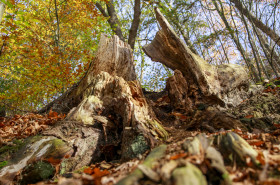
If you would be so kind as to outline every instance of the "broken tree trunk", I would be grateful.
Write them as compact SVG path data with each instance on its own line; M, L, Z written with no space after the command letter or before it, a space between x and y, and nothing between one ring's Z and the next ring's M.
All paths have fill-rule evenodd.
M38 157L37 152L41 157L45 153L49 153L50 144L46 146L45 138L49 139L50 137L54 139L58 138L68 145L67 153L68 157L63 159L61 167L66 172L76 170L88 165L92 162L104 160L110 161L115 160L128 160L142 154L148 149L154 147L160 140L168 137L167 133L163 128L145 99L140 84L136 79L134 68L132 51L129 45L119 40L116 35L109 39L106 35L102 35L97 53L86 74L77 85L73 86L70 90L45 108L40 111L45 112L51 109L60 112L67 113L66 119L58 123L51 128L42 133L44 140L40 142L34 141L36 145L33 149L39 151L32 151L31 155L18 160L18 164L27 164L32 163L37 160L45 160ZM12 167L9 166L0 172L2 176L10 176L11 181L14 177L10 172ZM26 165L20 165L19 171ZM12 172L15 174L17 169ZM42 139L38 137L38 141Z
M164 17L157 8L155 10L156 14L156 18L162 29L158 31L153 41L149 44L143 47L144 52L154 61L159 62L165 65L175 71L175 75L167 80L167 87L171 103L174 109L183 109L188 112L196 107L200 104L214 105L218 107L225 107L225 108L238 105L242 100L246 98L249 85L248 79L248 75L242 66L233 64L225 64L217 66L209 64L201 58L193 53L191 51L177 35Z
M91 64L87 73L77 86L69 92L61 97L57 103L53 105L53 109L62 112L66 112L71 109L63 123L44 133L46 135L56 136L65 140L72 144L76 151L70 160L71 164L69 170L78 168L88 164L93 160L97 160L103 157L107 160L113 160L118 159L127 160L136 157L155 145L161 138L166 138L168 135L161 125L160 121L156 118L152 110L147 103L142 91L140 84L137 80L134 68L132 51L129 45L123 42L116 36L112 38L102 35L97 53L94 60ZM73 131L74 125L78 125L77 132ZM76 133L80 133L79 137L75 138Z

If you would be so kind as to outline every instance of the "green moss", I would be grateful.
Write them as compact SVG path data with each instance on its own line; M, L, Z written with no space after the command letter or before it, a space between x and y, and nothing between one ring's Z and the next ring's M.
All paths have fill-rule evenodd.
M90 166L84 166L74 171L74 173L79 173L79 174L83 173L84 170Z
M4 161L0 162L0 169L7 165L8 163L8 161Z
M13 140L12 145L7 145L0 148L0 161L2 161L2 162L9 159L10 158L12 154L16 153L23 145L23 143L24 145L23 140Z
M61 175L65 173L66 171L66 165L64 161L61 163L60 169L60 173Z
M44 157L49 158L49 157L60 158L64 156L70 149L64 141L60 139L54 139L52 140L51 140L47 142L43 145L41 146L43 147L47 145L47 144L51 144L51 147L44 156Z
M60 147L65 145L65 142L60 139L54 139L53 141L52 139L53 146L57 148L61 148Z
M132 155L134 154L134 157L136 157L140 154L142 154L149 149L149 146L144 136L140 134L134 139L134 140L131 145L131 149L133 154Z
M50 178L54 175L55 171L54 167L50 164L42 161L40 161L33 164L28 165L26 168L25 167L22 173L22 177L23 177L20 183L21 184L31 184L36 183L40 181L45 180Z

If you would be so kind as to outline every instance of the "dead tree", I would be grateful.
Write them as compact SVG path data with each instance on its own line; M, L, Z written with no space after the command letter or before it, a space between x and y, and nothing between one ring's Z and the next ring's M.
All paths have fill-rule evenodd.
M149 44L143 47L144 52L154 61L159 62L165 65L175 71L175 75L168 80L167 87L173 108L178 109L183 109L188 112L195 108L199 103L214 105L221 107L237 106L247 95L249 84L248 75L242 66L233 64L225 64L217 66L208 64L208 63L198 56L192 53L191 51L177 35L164 17L159 11L158 9L155 9L157 19L162 29L158 31L153 41Z

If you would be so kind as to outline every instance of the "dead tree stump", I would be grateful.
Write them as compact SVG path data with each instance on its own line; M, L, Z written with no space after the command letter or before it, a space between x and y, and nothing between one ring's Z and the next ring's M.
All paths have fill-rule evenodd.
M90 65L89 70L79 83L43 110L45 111L51 108L58 112L64 112L68 113L66 119L61 123L44 133L44 135L53 135L66 141L73 147L75 151L67 163L68 166L67 171L79 168L102 158L106 160L112 160L119 159L126 160L137 156L143 153L148 149L156 145L158 141L168 137L167 133L163 128L146 101L141 88L140 83L136 80L136 76L134 68L132 51L129 45L123 42L116 36L109 38L105 35L102 35L97 53L95 59Z

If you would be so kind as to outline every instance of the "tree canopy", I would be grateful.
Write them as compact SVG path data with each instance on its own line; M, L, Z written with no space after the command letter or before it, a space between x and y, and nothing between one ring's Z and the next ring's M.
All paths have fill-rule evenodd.
M63 92L77 81L88 67L89 62L93 59L100 31L99 29L103 23L103 19L98 11L95 7L95 3L86 0L70 1L49 0L35 1L22 1L7 1L6 9L1 26L1 94L1 98L7 105L21 109L32 110L36 110L42 103L50 101L59 94Z

